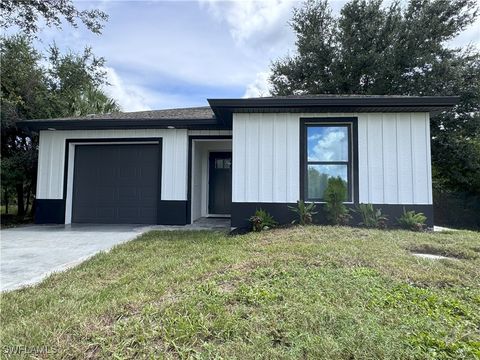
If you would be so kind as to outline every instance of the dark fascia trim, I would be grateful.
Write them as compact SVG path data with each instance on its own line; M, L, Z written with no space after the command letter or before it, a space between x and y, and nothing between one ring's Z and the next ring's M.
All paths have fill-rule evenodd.
M232 135L226 135L214 136L202 135L200 136L189 136L188 150L188 154L187 189L187 212L186 223L189 224L191 223L191 199L192 193L191 195L192 181L192 162L193 140L209 139L214 140L232 140Z
M396 106L405 107L416 106L439 107L451 107L457 104L460 98L457 96L396 96L376 96L366 97L344 96L324 96L316 97L269 98L239 99L207 99L211 107L245 108L272 107L322 107L326 106L335 107L358 107L372 106L375 107Z
M207 99L216 116L224 125L231 126L232 118L232 113L259 112L263 113L276 112L303 112L307 113L312 112L429 112L433 114L448 110L454 106L459 102L460 97L456 96L435 96L413 97L349 97L334 96L330 97L290 98L266 98L244 99Z
M354 205L359 203L359 167L358 152L359 154L358 145L358 117L330 117L326 118L320 117L313 117L311 118L300 118L300 167L299 171L300 175L300 199L305 201L306 179L305 172L307 164L306 143L306 135L307 125L316 123L323 124L333 123L344 124L351 124L350 130L352 133L352 148L349 157L352 164L351 169L349 169L349 181L353 182L352 185L353 195L351 201Z
M64 120L45 119L41 120L27 120L17 122L18 126L24 128L35 131L52 129L59 130L91 130L114 129L167 129L172 126L176 129L207 130L231 130L231 127L226 127L225 125L219 124L217 119L137 119L96 119L88 119Z
M102 143L107 145L110 143L124 143L126 144L134 142L157 142L159 146L159 165L158 204L158 210L162 200L162 188L163 144L163 137L139 137L137 138L79 138L81 139L73 138L69 138L65 140L65 151L64 166L63 189L63 199L62 199L66 206L67 189L68 173L68 167L69 153L70 143ZM73 209L73 198L72 200L72 211ZM64 212L65 215L65 209Z

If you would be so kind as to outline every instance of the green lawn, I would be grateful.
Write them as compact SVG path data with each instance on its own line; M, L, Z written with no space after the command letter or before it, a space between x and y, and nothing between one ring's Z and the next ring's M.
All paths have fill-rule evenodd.
M103 253L67 272L52 276L38 286L3 294L1 304L1 336L3 351L11 346L48 347L48 358L230 358L247 359L266 358L359 359L472 359L480 357L480 233L470 232L421 233L312 226L229 237L222 233L204 232L151 232L134 241L117 247L108 254ZM437 261L418 259L410 254L415 249L454 257L458 259Z
M17 205L9 205L9 214L12 215L12 214L15 215L17 214ZM6 214L6 206L4 205L0 205L0 214L2 215Z

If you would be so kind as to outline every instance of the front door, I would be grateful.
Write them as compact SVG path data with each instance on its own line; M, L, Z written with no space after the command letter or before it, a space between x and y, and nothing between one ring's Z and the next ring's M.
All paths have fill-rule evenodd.
M232 192L232 152L211 152L209 159L209 214L230 214L231 210Z

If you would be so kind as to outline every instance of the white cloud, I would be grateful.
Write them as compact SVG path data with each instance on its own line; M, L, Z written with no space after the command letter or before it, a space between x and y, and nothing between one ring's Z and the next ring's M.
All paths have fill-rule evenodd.
M256 0L229 1L207 0L199 0L201 5L207 7L211 14L218 20L228 24L230 33L235 42L241 45L250 40L264 40L276 33L287 27L287 21L291 15L291 11L295 0L264 0L260 1Z
M132 78L121 74L112 67L106 67L105 70L107 73L107 81L111 84L108 86L104 86L104 90L109 96L117 101L124 112L143 111L154 109L178 108L194 106L205 106L207 101L203 98L198 100L194 100L187 94L180 92L166 92L156 89L152 89L145 85L137 78Z
M271 95L271 85L269 79L271 72L265 71L267 72L258 72L254 81L247 85L246 90L243 96L244 98L259 97L263 97Z
M471 26L466 29L456 37L450 41L449 40L448 46L453 47L464 47L469 45L473 45L478 49L480 49L480 18L477 19Z
M107 80L110 84L110 86L105 86L104 90L109 96L117 101L123 111L134 111L151 110L150 106L148 105L149 95L145 90L138 86L127 84L123 81L114 69L110 67L106 67L105 70L107 74Z
M324 130L319 133L314 133L308 137L309 145L309 160L316 161L323 161L344 160L348 160L348 152L347 135L346 130L333 130Z

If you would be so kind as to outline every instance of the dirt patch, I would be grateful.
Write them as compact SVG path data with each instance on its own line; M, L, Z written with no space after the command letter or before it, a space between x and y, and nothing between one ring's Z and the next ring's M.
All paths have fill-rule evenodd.
M174 304L180 301L182 297L182 295L181 294L177 294L170 291L169 291L163 295L157 300L152 303L154 305L159 307L163 307L169 305Z
M424 253L417 253L413 252L412 255L421 258L435 260L449 259L450 260L458 260L458 258L450 257L448 257L440 255Z
M218 284L218 289L219 287L220 292L225 293L231 293L235 291L236 287L235 283L231 281L225 281Z
M449 259L458 259L456 260L465 259L474 259L478 257L478 253L469 249L459 249L452 246L435 246L428 244L419 244L406 248L413 254L423 254L425 258L438 259L446 258Z

